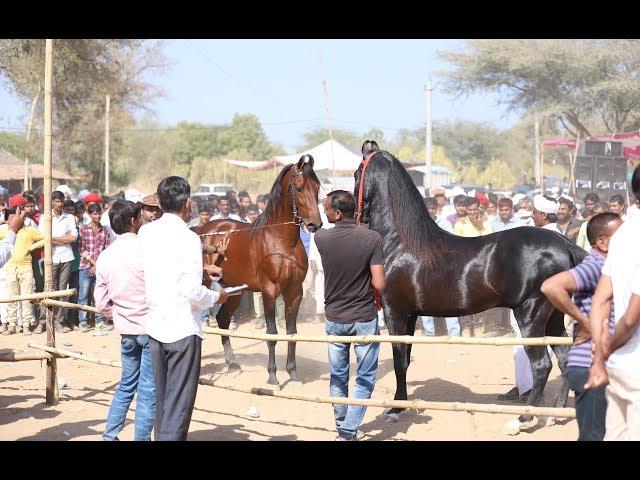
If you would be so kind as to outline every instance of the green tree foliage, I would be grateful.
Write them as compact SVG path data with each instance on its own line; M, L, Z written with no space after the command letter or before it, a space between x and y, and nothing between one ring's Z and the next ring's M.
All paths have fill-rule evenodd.
M88 173L93 174L92 187L99 187L103 178L105 97L108 93L111 97L110 127L114 133L133 127L133 113L147 110L151 101L161 95L162 91L147 81L149 74L163 72L165 65L161 42L130 40L65 39L54 41L53 66L53 90L54 166L77 174ZM0 81L28 107L35 96L39 97L35 118L35 126L42 128L45 40L15 40L0 40ZM110 146L111 156L117 157L123 146L123 136L114 135Z
M464 52L454 51L443 52L439 55L455 67L452 71L438 72L446 80L446 90L457 95L465 95L476 92L499 92L500 104L505 104L509 109L520 112L537 111L541 116L550 117L574 137L579 133L584 137L606 132L611 133L637 129L640 124L640 85L637 80L640 73L640 41L636 40L471 40L466 42Z
M220 133L219 139L225 153L233 151L243 151L247 155L242 159L256 161L265 160L274 155L274 150L267 138L257 117L251 114L235 114L232 121L231 125Z

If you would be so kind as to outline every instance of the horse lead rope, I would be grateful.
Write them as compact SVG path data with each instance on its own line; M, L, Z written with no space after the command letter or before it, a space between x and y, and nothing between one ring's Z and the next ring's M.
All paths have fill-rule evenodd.
M239 229L224 231L220 231L208 233L200 234L198 235L200 236L227 235L233 233L242 232L264 228L292 224L300 225L301 224L294 221L290 221L286 222L274 224L271 224L243 229Z

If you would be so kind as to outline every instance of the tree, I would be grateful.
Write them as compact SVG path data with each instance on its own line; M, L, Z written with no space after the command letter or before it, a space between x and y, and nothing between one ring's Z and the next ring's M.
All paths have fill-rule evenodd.
M548 40L474 40L468 41L464 52L447 51L440 54L442 58L452 63L455 70L438 72L445 79L447 91L458 95L465 95L475 92L496 92L500 94L499 104L505 104L509 110L523 112L537 111L540 116L547 116L556 121L570 134L575 137L579 132L583 138L605 130L610 133L636 129L640 124L640 85L637 81L640 70L640 41L634 40L617 41L611 40Z
M219 135L219 141L225 154L226 153L235 150L245 151L248 156L244 159L257 161L269 159L273 154L274 150L267 138L257 117L252 114L235 114L230 126L222 131Z
M492 159L476 180L472 181L472 183L476 183L481 185L492 184L493 188L500 189L511 189L517 182L517 180L513 174L509 164L503 160Z
M104 136L105 95L111 95L111 128L114 133L110 147L112 157L117 157L122 147L123 136L116 134L121 130L126 130L134 124L133 116L136 112L147 111L149 103L162 94L162 90L146 81L147 75L162 72L166 67L161 42L132 40L64 39L54 41L53 86L53 121L56 138L54 153L54 164L72 172L93 174L93 187L100 186L102 175ZM27 106L43 88L45 40L15 40L0 40L0 81ZM41 125L43 105L39 101L36 118Z

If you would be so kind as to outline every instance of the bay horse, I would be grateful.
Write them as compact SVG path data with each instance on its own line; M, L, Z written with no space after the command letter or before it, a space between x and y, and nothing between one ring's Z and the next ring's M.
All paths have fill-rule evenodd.
M386 287L382 294L385 321L390 335L414 335L417 316L451 317L475 314L496 307L512 308L523 337L566 336L563 313L556 309L539 290L542 282L550 276L576 266L587 253L556 232L534 227L522 227L473 238L457 236L442 230L428 214L421 196L404 167L391 153L379 150L376 142L366 141L362 149L363 161L354 174L355 179L354 196L359 199L358 218L382 236L384 244ZM533 386L526 402L536 407L540 402L552 365L546 346L524 346L533 373ZM407 400L406 374L410 361L411 345L392 344L396 385L395 399ZM569 346L556 344L553 348L562 374L562 383L555 402L556 407L565 407L569 388L566 373L566 364ZM390 420L397 420L400 408L387 411ZM533 416L521 415L517 420L520 424L531 421Z
M228 235L229 243L225 258L219 257L216 264L222 268L222 286L248 285L248 290L262 293L267 334L276 334L275 307L276 299L282 294L285 304L286 334L296 334L296 320L303 293L302 284L307 273L308 259L300 237L300 224L304 224L313 233L323 225L318 208L318 194L320 182L313 169L314 161L312 155L303 155L298 162L284 167L273 184L265 211L251 224L230 220L214 220L194 229L206 245L214 245L220 238ZM227 329L233 314L240 302L240 296L230 296L220 309L216 317L220 328ZM268 341L268 387L275 389L280 389L276 374L275 341ZM295 358L296 342L288 342L288 350L286 368L291 380L298 382ZM225 359L230 368L238 369L228 336L221 336ZM211 260L209 255L203 255L203 262L208 265Z

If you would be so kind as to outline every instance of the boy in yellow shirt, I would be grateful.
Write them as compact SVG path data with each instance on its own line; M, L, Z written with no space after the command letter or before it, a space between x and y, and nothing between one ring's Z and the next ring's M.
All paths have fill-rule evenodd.
M38 229L32 226L25 226L18 231L11 257L7 263L5 273L7 294L10 296L34 293L34 280L32 268L31 251L44 246L44 236ZM8 306L8 327L4 323L0 329L3 335L19 333L18 320L18 302L10 302ZM35 324L32 304L28 301L22 301L22 318L23 334L31 335L30 325ZM9 202L10 208L18 206L23 207L27 200L21 195L14 195ZM3 231L0 235L1 240L7 231Z

